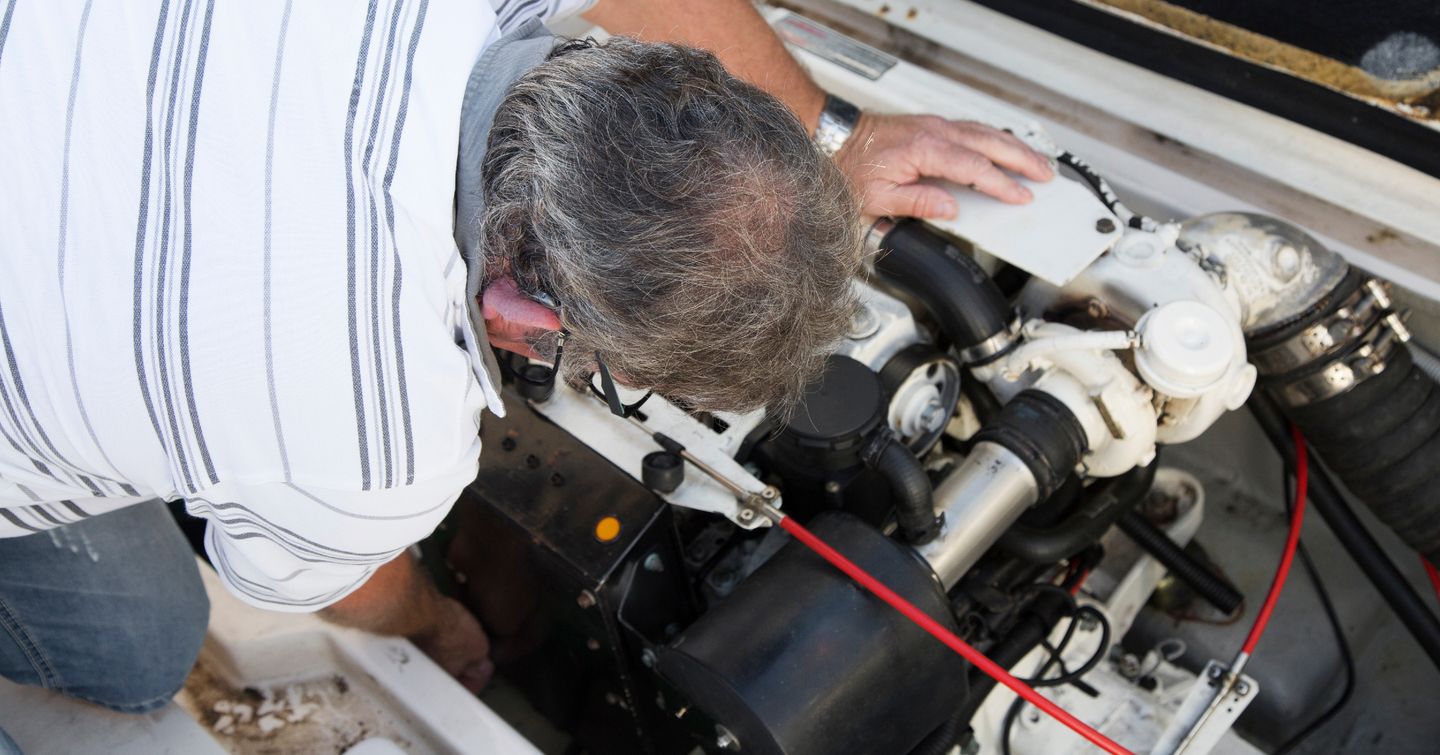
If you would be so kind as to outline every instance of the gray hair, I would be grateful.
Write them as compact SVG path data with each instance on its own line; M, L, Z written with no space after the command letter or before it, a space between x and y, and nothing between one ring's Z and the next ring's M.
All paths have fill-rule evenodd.
M819 373L827 350L842 335L855 305L850 283L861 263L858 210L845 178L811 143L797 118L779 100L728 74L713 54L681 46L614 38L602 43L566 42L511 87L496 114L483 167L485 207L481 225L487 278L510 274L523 292L551 294L560 304L560 319L569 332L565 361L569 379L592 367L595 352L622 381L702 409L742 411L765 406L784 413Z

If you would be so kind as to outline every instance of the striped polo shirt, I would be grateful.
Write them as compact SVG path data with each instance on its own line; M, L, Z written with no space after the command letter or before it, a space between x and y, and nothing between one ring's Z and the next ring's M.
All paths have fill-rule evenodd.
M384 563L432 531L477 471L480 411L499 407L467 309L466 272L453 233L461 100L480 51L527 19L580 10L584 0L192 0L0 0L0 529L0 537L29 535L151 498L183 499L190 513L207 519L206 548L227 587L252 604L277 610L311 611L339 600Z

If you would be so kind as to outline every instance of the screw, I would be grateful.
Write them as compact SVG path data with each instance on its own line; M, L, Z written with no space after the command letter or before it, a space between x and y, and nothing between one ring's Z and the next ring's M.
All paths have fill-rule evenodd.
M596 605L597 601L596 596L588 590L583 590L577 598L577 604L582 608L587 609Z
M1097 298L1092 297L1087 302L1087 312L1093 319L1104 319L1108 314L1108 307L1104 302Z
M739 750L739 742L734 735L723 727L717 726L718 735L716 741L717 747L723 750Z
M553 486L559 487L565 485L565 479L563 475L557 472L551 476L550 481Z
M753 510L748 508L741 508L738 513L738 518L744 522L749 522L754 518L755 514Z
M524 461L525 466L530 469L538 469L541 465L541 461L536 455L530 454L532 455L527 455Z
M506 437L502 440L501 445L502 449L507 452L514 450L517 444L513 438Z
M1116 225L1113 219L1108 217L1104 217L1096 221L1095 227L1098 233L1108 234L1114 232L1116 229Z
M1235 690L1236 694L1242 697L1249 694L1250 689L1248 684L1243 681L1239 681L1235 686Z
M653 651L647 648L648 649L643 650L641 656L642 664L647 668L653 668L656 663L656 657Z
M683 706L677 710L674 715L676 719L683 719L688 712L688 706Z
M1214 666L1209 670L1208 675L1211 679L1220 679L1224 674L1223 669L1218 666Z
M656 553L652 553L647 555L643 561L643 566L645 570L656 573L664 572L664 563L660 556Z
M826 483L824 487L825 492L831 494L838 494L841 490L841 484L833 480Z
M587 648L592 651L596 651L600 649L600 645L599 641L593 638L588 638L586 644Z

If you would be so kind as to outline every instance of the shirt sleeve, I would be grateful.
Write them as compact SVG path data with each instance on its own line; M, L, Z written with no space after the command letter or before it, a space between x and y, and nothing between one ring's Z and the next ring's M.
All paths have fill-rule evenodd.
M364 583L376 569L402 553L409 546L429 535L450 510L463 488L474 479L479 461L472 461L436 478L394 488L363 491L342 491L313 488L285 482L258 484L220 484L186 500L189 513L208 519L204 544L211 562L227 589L246 602L264 609L285 612L313 612L337 602Z
M529 19L537 18L543 22L556 20L583 13L588 10L595 4L596 0L489 0L496 14L498 28L502 34L508 33Z

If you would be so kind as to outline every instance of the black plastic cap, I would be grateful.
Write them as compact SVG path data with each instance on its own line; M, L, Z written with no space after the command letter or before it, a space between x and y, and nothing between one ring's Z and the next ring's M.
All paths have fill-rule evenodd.
M684 481L684 461L680 456L669 451L657 451L647 454L642 460L642 481L650 489L660 493L670 493L675 491Z

